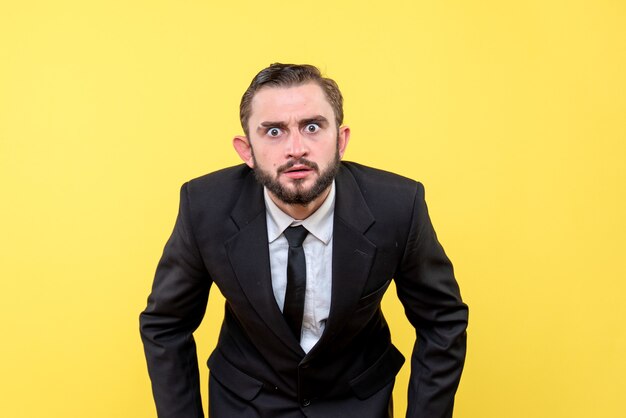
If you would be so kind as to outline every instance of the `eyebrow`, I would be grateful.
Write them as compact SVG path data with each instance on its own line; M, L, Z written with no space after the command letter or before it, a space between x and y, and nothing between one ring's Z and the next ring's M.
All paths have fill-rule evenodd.
M328 119L321 115L317 115L312 117L303 119L297 122L299 126L303 126L312 123L316 123L322 125L328 124ZM264 129L272 128L277 127L275 128L286 129L287 127L287 123L280 121L264 121L259 124L257 131Z
M306 125L313 123L323 125L328 123L328 121L324 116L318 115L311 118L304 119L299 122L299 126Z
M257 130L261 130L263 128L275 128L273 127L284 129L287 127L287 124L284 122L265 121L265 122L260 123L258 128L257 129Z

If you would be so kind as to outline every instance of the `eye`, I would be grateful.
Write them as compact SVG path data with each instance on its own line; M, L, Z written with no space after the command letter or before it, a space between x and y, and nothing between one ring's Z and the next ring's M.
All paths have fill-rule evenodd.
M277 137L281 135L282 131L281 129L276 127L272 127L267 130L267 135L271 137Z
M315 123L310 123L305 126L305 132L310 133L314 133L320 130L321 129L319 125Z

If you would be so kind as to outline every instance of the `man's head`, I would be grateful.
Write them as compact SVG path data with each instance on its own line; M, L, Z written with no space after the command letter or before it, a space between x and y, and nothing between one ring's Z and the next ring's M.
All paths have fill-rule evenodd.
M316 83L323 91L334 112L337 127L341 126L343 122L343 97L336 82L332 79L323 77L320 71L317 67L305 64L301 65L290 64L274 63L259 72L253 79L250 85L243 95L240 104L240 121L245 134L249 136L249 128L248 124L251 112L252 101L256 93L261 89L265 87L291 87L309 83Z
M241 119L246 135L234 137L233 145L244 162L255 171L256 177L269 191L273 201L287 213L295 205L299 205L306 215L317 208L325 199L335 176L349 139L349 128L341 125L343 118L342 97L335 82L321 76L318 69L309 65L296 65L274 64L258 73L243 97L241 104Z

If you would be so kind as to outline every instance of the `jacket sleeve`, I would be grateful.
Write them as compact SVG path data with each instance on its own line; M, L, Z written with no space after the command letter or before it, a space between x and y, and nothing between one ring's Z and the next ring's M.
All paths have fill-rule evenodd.
M199 326L205 313L211 282L205 267L193 234L191 223L187 187L186 183L181 189L179 211L173 233L166 244L157 269L146 309L140 315L140 330L148 366L157 413L160 418L204 417L200 393L198 363L193 332Z
M455 279L452 265L438 241L429 217L424 197L424 188L418 182L409 235L402 261L396 276L396 285L399 298L403 305L408 319L415 328L417 337L411 358L411 373L408 392L407 418L452 418L454 398L461 377L466 351L466 330L468 319L468 308L462 301L458 285Z

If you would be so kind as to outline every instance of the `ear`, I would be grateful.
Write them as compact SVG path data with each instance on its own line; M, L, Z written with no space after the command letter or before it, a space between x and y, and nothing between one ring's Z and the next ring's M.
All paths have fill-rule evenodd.
M347 147L350 137L350 129L349 127L344 125L340 127L338 135L338 151L341 159L343 156Z
M246 136L235 136L233 139L233 146L239 156L250 168L254 168L254 160L252 154L252 149L249 140Z

